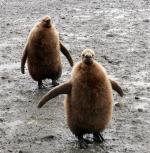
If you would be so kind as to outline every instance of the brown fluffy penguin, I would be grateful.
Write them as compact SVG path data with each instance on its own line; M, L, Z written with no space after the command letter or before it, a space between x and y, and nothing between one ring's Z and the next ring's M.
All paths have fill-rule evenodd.
M73 134L78 138L79 142L79 146L82 148L87 148L88 146L86 141L83 137L83 135L88 133L92 133L94 141L99 142L103 142L104 140L100 133L106 128L112 117L112 88L118 92L123 97L123 92L120 86L114 81L109 79L107 74L104 68L94 60L95 58L95 54L93 50L89 49L85 49L82 53L82 61L76 64L73 68L71 77L70 81L69 81L58 86L49 91L40 101L38 107L40 108L49 100L61 94L67 94L65 101L65 107L67 118L68 125Z
M36 81L38 81L38 87L40 88L44 87L42 83L42 80L47 79L45 78L52 79L52 84L55 85L53 86L58 85L57 80L61 75L62 71L61 59L60 55L60 51L66 56L71 66L73 66L73 61L70 54L60 41L59 38L59 34L55 27L52 23L50 16L46 16L34 26L29 34L26 45L24 49L23 55L21 61L21 71L24 75L24 67L27 59L28 66L29 72L32 78Z

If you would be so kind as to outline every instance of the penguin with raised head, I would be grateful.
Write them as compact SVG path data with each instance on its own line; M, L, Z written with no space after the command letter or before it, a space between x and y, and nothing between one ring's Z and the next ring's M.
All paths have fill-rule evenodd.
M30 74L33 79L34 80L38 82L38 85L39 89L44 87L42 81L43 80L49 78L47 79L52 79L52 85L56 86L57 85L58 85L57 79L61 76L62 70L62 66L61 62L60 51L66 56L71 66L73 66L73 61L71 56L69 52L60 41L59 38L59 34L57 30L52 22L51 18L49 16L45 16L43 19L36 23L29 34L26 45L25 46L23 54L21 61L21 71L24 75L25 72L24 69L26 61L27 59L28 69Z

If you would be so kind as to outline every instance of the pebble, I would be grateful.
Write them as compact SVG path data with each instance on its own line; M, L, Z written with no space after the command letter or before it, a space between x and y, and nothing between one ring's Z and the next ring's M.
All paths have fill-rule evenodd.
M137 96L135 96L135 99L141 99Z
M2 118L0 118L0 123L4 122L4 119Z
M143 109L142 108L138 108L138 112L143 112Z
M65 19L65 17L61 17L61 19Z
M149 22L149 19L145 19L145 20L142 21L144 22Z
M105 36L110 37L114 37L116 35L112 34L108 34Z

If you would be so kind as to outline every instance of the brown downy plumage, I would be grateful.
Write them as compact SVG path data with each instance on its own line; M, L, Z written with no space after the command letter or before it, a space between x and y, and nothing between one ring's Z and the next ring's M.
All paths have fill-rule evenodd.
M93 133L93 139L98 142L102 142L104 140L100 133L106 128L112 117L112 88L118 92L123 97L123 92L120 86L114 81L109 79L107 74L104 68L94 60L95 54L93 50L89 49L85 49L82 53L82 61L76 64L73 68L71 77L70 81L62 84L49 91L40 101L38 107L40 108L49 100L55 97L60 94L67 94L65 101L65 110L67 115L67 119L68 125L73 134L78 138L80 147L85 149L88 145L83 137L84 134L89 133Z
M36 81L38 81L38 87L41 88L43 87L42 80L47 79L45 78L52 79L52 84L55 85L53 86L58 85L57 80L61 75L62 71L61 59L60 55L60 51L66 56L71 66L73 66L73 61L70 54L60 41L59 38L59 34L55 27L51 22L51 18L48 16L46 16L33 27L28 37L26 45L24 49L23 55L21 61L21 71L24 75L24 67L27 59L28 66L29 72L32 78Z

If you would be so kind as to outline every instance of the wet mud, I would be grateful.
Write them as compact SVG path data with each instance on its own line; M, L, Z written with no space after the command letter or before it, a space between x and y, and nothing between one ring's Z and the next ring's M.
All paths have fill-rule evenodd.
M5 0L0 0L0 83L0 152L5 153L62 153L90 152L113 153L148 153L150 150L150 114L150 38L150 2L147 0L131 0L127 1L111 0L96 0L92 1L88 0L83 1L81 0L49 0L29 0L25 1L21 0L15 0L11 1ZM51 80L45 80L46 89L42 90L37 90L37 83L33 81L29 75L27 67L26 67L24 76L20 71L20 62L24 45L28 34L34 23L45 15L50 15L60 33L60 37L65 46L69 49L75 62L79 61L81 51L86 48L92 48L96 54L96 60L104 66L110 76L119 82L123 89L125 94L124 99L122 99L114 92L113 118L111 126L102 133L106 141L102 144L91 143L88 149L84 150L79 150L77 141L68 128L66 123L63 105L64 96L62 95L50 101L41 109L37 109L38 101L48 90L52 88L51 84ZM63 74L58 82L64 82L70 77L71 67L66 59L62 54L63 70ZM88 135L88 139L92 139L92 135Z

